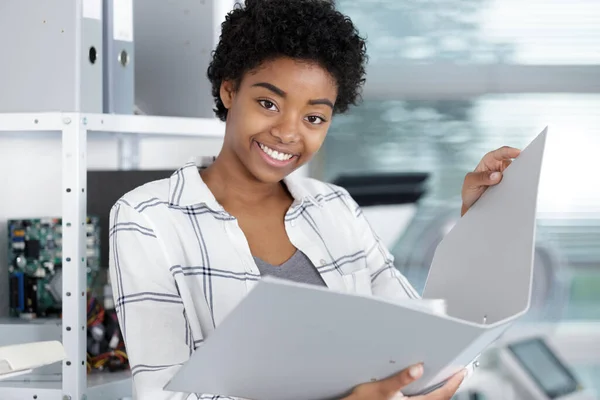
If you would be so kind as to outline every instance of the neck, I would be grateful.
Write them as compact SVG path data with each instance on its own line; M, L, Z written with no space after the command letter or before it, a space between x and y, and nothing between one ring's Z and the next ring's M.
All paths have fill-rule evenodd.
M201 172L202 178L213 194L218 202L224 207L241 205L246 206L264 205L269 201L286 193L281 183L266 183L258 181L233 154L229 155L226 151L222 151L211 165Z

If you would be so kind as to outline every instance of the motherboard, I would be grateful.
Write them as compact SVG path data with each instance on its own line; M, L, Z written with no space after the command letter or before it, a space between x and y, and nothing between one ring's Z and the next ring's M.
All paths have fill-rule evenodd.
M25 318L48 317L60 317L62 309L62 222L60 218L44 218L42 219L21 219L8 221L8 256L10 291L10 307L11 315ZM86 240L87 282L88 288L92 288L100 270L100 231L98 218L88 217L86 222Z

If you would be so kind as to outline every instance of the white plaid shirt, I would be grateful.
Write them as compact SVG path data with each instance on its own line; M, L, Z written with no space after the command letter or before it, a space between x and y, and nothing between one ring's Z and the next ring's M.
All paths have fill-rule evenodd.
M261 277L243 233L236 220L221 207L201 178L196 163L190 162L175 172L170 178L149 183L126 194L112 207L110 219L110 274L116 307L132 369L134 395L140 399L225 399L212 394L190 394L167 392L162 389L179 368L244 297ZM306 178L288 178L284 181L295 200L285 216L285 227L291 243L309 257L329 288L339 291L374 295L389 298L415 298L419 295L393 265L393 258L372 230L357 204L343 188Z

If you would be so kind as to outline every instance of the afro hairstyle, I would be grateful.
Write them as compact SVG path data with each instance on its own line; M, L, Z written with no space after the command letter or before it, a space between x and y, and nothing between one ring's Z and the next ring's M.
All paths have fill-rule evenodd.
M349 18L336 10L333 1L323 0L245 0L245 6L238 6L227 15L221 27L221 35L206 74L212 85L212 95L216 104L215 113L220 120L225 121L228 113L220 97L220 88L223 81L234 81L234 88L239 85L244 75L258 67L265 62L284 57L316 63L329 72L336 84L338 92L333 113L344 113L352 105L357 105L360 100L362 87L365 81L366 44Z

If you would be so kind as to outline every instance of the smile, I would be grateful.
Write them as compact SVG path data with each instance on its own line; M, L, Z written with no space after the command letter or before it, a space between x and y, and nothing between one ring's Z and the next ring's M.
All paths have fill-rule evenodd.
M279 152L268 147L261 143L257 142L261 150L271 158L274 160L281 161L286 161L292 158L295 155Z

